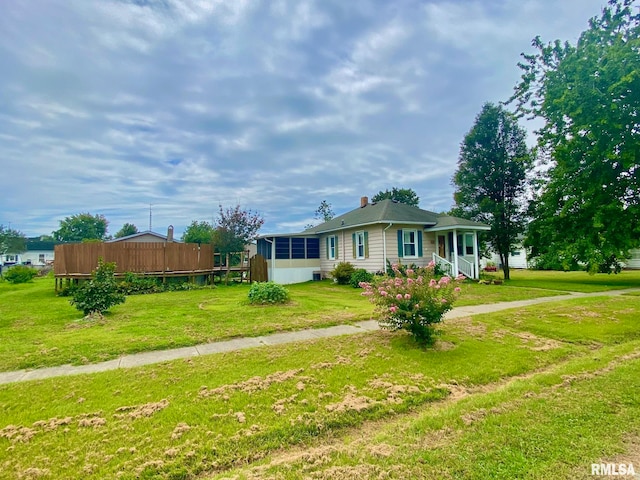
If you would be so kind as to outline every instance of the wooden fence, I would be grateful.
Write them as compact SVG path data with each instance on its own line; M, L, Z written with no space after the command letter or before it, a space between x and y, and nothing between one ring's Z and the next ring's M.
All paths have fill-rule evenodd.
M201 272L209 272L214 269L220 269L219 262L214 262L214 253L213 246L188 243L175 243L171 242L159 243L145 242L135 243L118 242L120 243L84 243L59 245L55 246L54 272L56 276L65 277L80 277L89 275L97 267L98 259L102 258L105 262L116 262L116 273L132 272L152 275L175 274L184 273L185 275Z
M265 259L262 255L258 254L251 257L249 264L250 270L250 282L264 282L268 281L268 276L267 263Z

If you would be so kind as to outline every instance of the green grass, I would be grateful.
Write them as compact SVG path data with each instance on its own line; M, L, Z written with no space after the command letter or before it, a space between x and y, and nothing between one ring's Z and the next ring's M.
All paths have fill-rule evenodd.
M565 272L551 271L519 270L511 269L510 273L511 279L505 283L513 287L522 287L581 292L595 292L619 289L634 288L640 288L640 270L629 270L623 271L619 274L598 274L590 275L586 272L581 271ZM502 273L489 275L495 278L503 278Z
M109 360L123 355L145 351L175 348L242 336L257 336L277 332L330 326L371 319L374 307L353 287L336 285L329 281L307 283L288 286L292 302L284 306L249 306L247 299L249 285L220 286L212 289L130 296L124 304L116 306L100 321L87 321L82 319L82 314L69 304L69 299L55 296L52 278L44 278L28 284L14 285L0 282L0 331L4 335L0 346L0 371L43 367L67 364L85 364ZM467 284L458 305L471 305L559 294L553 291L511 287L504 285L487 285Z
M289 286L292 302L284 306L250 306L247 300L249 285L220 286L214 289L132 296L128 297L125 303L115 307L100 321L84 321L81 314L69 304L69 299L55 296L52 279L39 279L33 283L18 285L0 283L0 330L4 339L0 344L0 371L58 365L68 363L76 364L91 363L112 359L124 354L186 346L241 336L257 336L275 332L327 326L370 319L372 306L351 287L337 286L330 282L317 282Z
M640 339L630 334L637 325L640 297L617 297L614 305L580 299L559 302L555 311L540 311L540 306L446 322L437 349L419 349L405 333L375 332L194 358L139 368L0 386L0 478L35 477L58 478L378 478L388 474L392 478L571 478L597 460L623 452L625 438L638 432L640 412L636 386L639 372ZM581 324L560 314L580 311ZM600 315L607 312L606 329Z

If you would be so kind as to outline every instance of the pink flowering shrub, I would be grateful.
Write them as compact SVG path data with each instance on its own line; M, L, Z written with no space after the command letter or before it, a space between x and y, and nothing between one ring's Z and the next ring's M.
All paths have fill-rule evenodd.
M379 323L382 328L393 330L405 329L410 332L420 344L431 344L434 340L435 329L434 325L441 322L444 314L452 308L453 303L460 293L460 284L464 277L460 276L454 279L448 276L437 277L434 265L432 261L427 267L401 271L396 264L392 266L394 277L386 276L373 283L363 282L359 285L364 289L363 295L369 297L370 301L376 305L376 311L380 316Z

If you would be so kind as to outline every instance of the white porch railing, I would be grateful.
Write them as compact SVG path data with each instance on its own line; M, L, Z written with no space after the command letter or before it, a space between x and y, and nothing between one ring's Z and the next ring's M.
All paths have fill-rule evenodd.
M433 260L437 266L441 267L440 268L446 275L453 276L454 267L452 263L445 259L446 258L441 257L435 253L433 253Z
M459 272L466 276L467 278L476 279L475 264L468 261L462 257L458 256L458 266Z

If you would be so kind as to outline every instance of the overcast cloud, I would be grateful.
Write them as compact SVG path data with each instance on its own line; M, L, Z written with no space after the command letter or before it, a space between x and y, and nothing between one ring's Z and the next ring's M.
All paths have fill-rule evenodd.
M127 221L146 231L149 225L149 204L153 204L153 230L163 232L172 223L179 235L192 220L213 220L219 205L239 205L261 213L266 221L261 233L297 232L313 219L313 212L324 198L339 215L359 205L359 198L395 186L415 189L423 207L437 212L450 209L452 202L451 176L455 170L460 143L485 101L499 102L508 98L520 74L517 65L521 52L532 52L531 39L575 41L591 17L598 15L606 0L334 0L121 0L42 0L38 1L3 1L0 5L0 127L1 192L0 223L32 235L49 234L63 217L82 212L106 215L112 235Z

